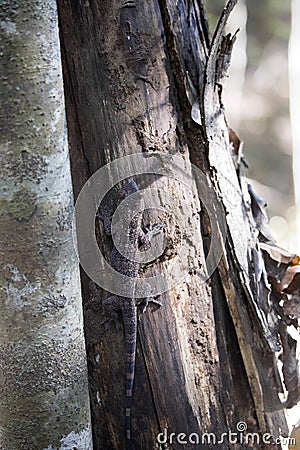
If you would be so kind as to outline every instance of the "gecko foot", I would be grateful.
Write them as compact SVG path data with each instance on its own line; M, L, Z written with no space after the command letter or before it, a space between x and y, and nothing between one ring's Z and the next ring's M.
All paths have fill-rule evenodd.
M103 327L105 331L107 331L112 328L114 327L117 332L121 331L122 329L122 325L119 319L111 318L107 318L102 321L101 324Z
M109 297L103 301L103 309L107 317L107 318L103 320L101 324L103 325L106 331L113 326L115 327L116 331L121 331L122 327L119 314L120 310L119 296L112 296L110 297Z
M158 300L156 299L160 296L155 297L151 296L144 299L139 303L139 307L141 308L141 312L142 314L145 313L146 310L149 305L152 311L153 312L160 308L162 306L163 306L161 302Z
M154 236L158 234L162 231L163 227L164 226L160 223L157 223L153 224L151 222L147 228L147 231L146 236L149 236L150 238L150 239Z
M148 227L146 227L146 232L142 238L141 241L143 250L147 250L151 245L151 241L153 237L161 232L163 228L163 225L159 223L154 224L150 223Z

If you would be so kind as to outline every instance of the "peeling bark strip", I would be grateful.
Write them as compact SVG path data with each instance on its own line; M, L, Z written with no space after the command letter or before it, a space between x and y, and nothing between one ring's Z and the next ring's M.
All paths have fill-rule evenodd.
M213 37L206 66L203 102L203 114L205 122L205 131L209 152L209 162L214 171L215 177L214 183L222 198L222 202L227 212L227 221L229 230L228 243L226 250L226 258L221 260L219 269L230 312L234 323L253 398L255 404L257 417L261 430L269 431L277 438L281 433L286 436L288 432L283 406L278 397L278 388L275 375L277 369L274 365L275 353L281 349L278 340L278 327L272 316L275 312L271 311L266 315L260 307L258 298L251 282L253 276L251 266L252 255L256 250L258 242L254 234L245 199L242 193L246 181L244 177L235 176L233 168L233 161L230 155L230 149L227 123L221 109L222 104L221 95L222 86L218 83L223 74L218 73L218 64L225 25L231 12L236 4L237 0L229 0L221 16ZM236 280L226 275L229 271L229 266L225 260L235 262L235 277L239 278L241 287L244 292L245 298L240 300L236 286ZM263 352L258 349L258 341L263 350Z
M9 450L52 450L62 448L92 450L85 352L78 267L72 233L73 200L68 153L56 5L55 1L32 0L28 1L2 1L0 13L3 70L1 74L1 150L0 155L1 171L0 194L0 258L1 262L0 291L1 298L0 307L0 447Z

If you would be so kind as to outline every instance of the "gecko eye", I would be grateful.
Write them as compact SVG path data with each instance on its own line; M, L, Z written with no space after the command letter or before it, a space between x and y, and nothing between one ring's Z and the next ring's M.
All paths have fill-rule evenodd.
M125 191L123 189L119 194L119 196L120 200L124 200L125 199L127 195Z

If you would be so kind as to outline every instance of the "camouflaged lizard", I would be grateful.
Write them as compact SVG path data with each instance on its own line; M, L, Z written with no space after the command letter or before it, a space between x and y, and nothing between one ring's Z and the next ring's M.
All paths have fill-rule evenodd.
M134 286L139 273L140 265L134 256L143 247L149 246L152 237L161 231L161 225L157 224L152 227L149 231L144 232L142 228L143 210L142 206L143 202L142 196L138 196L136 201L141 203L134 206L137 213L127 210L128 217L132 218L129 222L127 241L133 250L132 258L122 255L114 244L111 254L111 267L125 276L129 277L129 283L132 283L132 297L114 295L104 300L103 305L105 312L110 318L105 323L113 321L118 321L119 313L121 313L124 326L126 350L126 372L125 417L126 443L126 449L132 448L131 423L132 397L135 372L136 349L137 341L137 311L139 306L143 305L143 312L145 311L149 302L153 302L161 306L161 304L158 300L150 295L144 299L134 297ZM119 200L122 200L134 193L140 192L137 185L132 179L128 179L125 183L119 194ZM107 225L111 219L107 214L107 209L102 211L101 219L104 221L106 234L112 234Z

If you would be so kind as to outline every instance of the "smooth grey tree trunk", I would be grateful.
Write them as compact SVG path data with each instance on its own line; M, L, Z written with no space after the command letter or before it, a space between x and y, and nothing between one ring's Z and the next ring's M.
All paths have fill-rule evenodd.
M0 10L2 55L1 82L1 128L0 235L0 257L1 263L0 294L0 449L12 450L92 449L88 388L79 273L72 226L73 200L68 151L56 1L31 0L27 1L2 1Z

